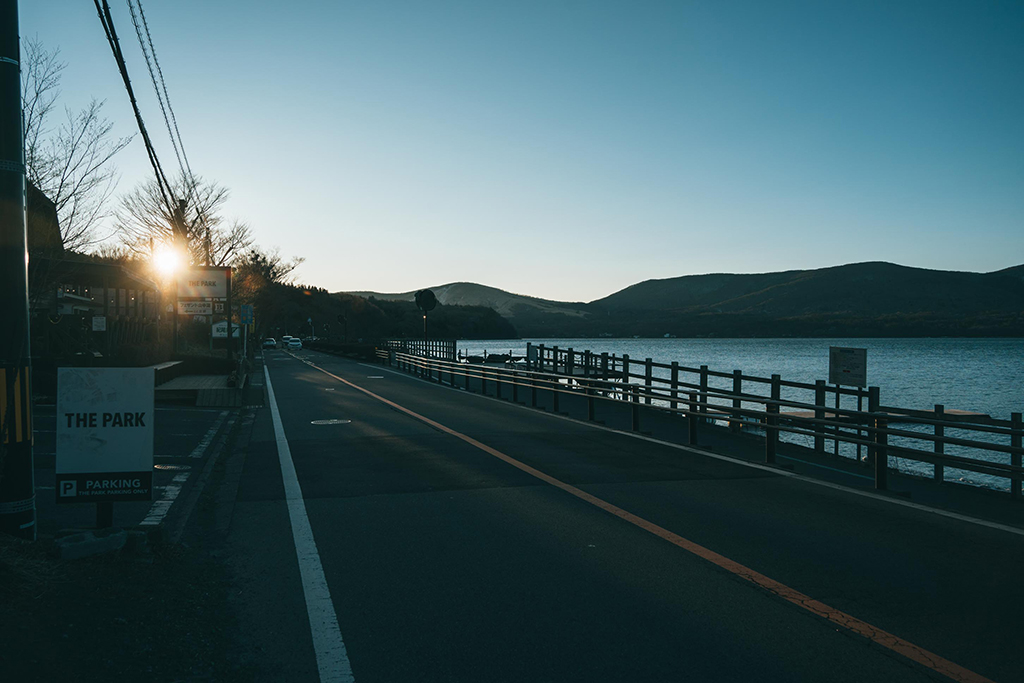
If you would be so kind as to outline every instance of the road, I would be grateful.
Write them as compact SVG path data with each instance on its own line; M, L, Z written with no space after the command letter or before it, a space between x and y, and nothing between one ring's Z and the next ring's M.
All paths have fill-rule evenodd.
M1021 680L1020 607L1024 600L1018 569L1024 562L1023 534L930 513L907 505L639 438L415 379L388 369L316 353L271 351L265 357L272 406L257 411L230 515L228 546L245 636L265 680L448 681L669 681L810 681Z

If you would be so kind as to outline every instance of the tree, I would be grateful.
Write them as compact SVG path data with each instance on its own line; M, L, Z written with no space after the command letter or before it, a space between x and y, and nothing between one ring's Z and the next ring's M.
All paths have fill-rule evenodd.
M237 220L226 222L221 212L231 192L225 187L197 176L179 177L171 188L175 196L170 201L185 200L182 215L186 253L189 263L222 266L231 265L254 244L248 223ZM174 217L155 179L149 179L122 197L115 213L115 230L119 233L121 242L133 252L141 255L148 254L152 244L170 244L174 242Z
M56 208L64 248L74 251L81 250L99 241L96 232L98 225L108 216L107 203L117 185L118 173L112 162L113 157L130 143L134 136L114 138L110 135L114 124L102 115L103 102L94 100L78 112L65 108L65 119L54 128L51 121L60 95L60 82L66 64L59 59L59 49L48 50L35 38L23 42L24 54L22 62L22 107L24 120L26 171L27 179L53 202Z
M253 304L256 310L257 322L261 329L270 321L279 318L287 307L285 291L291 284L294 271L305 259L296 257L289 261L283 261L277 250L265 251L252 247L236 263L237 268L233 280L234 293L239 302Z

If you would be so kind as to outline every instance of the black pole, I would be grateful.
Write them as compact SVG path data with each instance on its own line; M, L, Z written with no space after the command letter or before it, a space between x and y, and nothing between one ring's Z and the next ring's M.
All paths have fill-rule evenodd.
M424 310L423 317L424 340L425 342L428 340L427 317L427 312Z
M0 532L31 540L36 539L36 520L32 442L32 399L30 365L26 220L26 188L21 100L18 0L0 0L0 293L0 326L5 330L0 336L0 439Z

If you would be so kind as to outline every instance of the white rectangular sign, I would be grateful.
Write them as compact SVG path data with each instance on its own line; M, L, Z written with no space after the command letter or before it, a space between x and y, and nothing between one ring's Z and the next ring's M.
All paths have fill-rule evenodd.
M56 431L56 498L58 503L152 500L152 488L154 415L154 372L152 368L59 368Z
M829 382L838 385L856 386L862 388L867 386L866 371L867 373L866 348L829 347Z
M226 320L223 320L212 324L212 334L213 338L227 338L227 326L228 324ZM234 324L232 327L232 338L240 338L240 325Z
M97 332L102 332L106 331L106 317L97 315L92 317L92 331Z
M178 313L184 315L212 315L213 311L213 302L205 301L178 301Z
M179 299L196 299L227 298L229 268L194 268L185 271L178 276L177 294Z

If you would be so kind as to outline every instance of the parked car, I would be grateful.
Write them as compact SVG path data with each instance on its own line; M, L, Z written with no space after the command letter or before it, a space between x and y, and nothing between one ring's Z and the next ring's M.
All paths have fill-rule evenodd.
M274 338L267 338L263 341L262 348L267 349L277 349L277 343Z
M287 343L287 349L302 349L302 342L297 338L291 338Z

